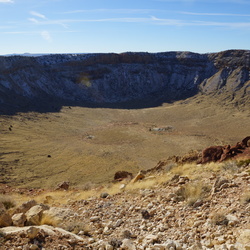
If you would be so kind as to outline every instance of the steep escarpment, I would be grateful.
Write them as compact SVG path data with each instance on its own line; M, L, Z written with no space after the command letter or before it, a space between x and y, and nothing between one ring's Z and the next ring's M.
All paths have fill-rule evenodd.
M134 53L130 52L119 54L81 54L49 55L34 57L13 56L5 57L0 57L0 102L4 105L15 105L31 103L42 101L43 103L52 100L58 100L81 104L86 103L114 103L129 102L137 100L144 100L158 102L174 101L193 96L198 93L220 96L224 99L243 104L249 101L249 72L250 66L249 59L250 51L238 50L232 50L218 53L206 54L199 54L187 52L143 53Z

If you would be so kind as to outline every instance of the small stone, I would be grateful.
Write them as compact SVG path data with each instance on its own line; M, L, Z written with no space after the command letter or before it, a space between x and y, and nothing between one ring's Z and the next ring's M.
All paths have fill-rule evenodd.
M170 200L172 198L176 197L176 194L174 193L170 193L168 196L168 200Z
M228 225L233 226L234 226L239 223L239 220L236 216L229 214L226 216L226 218L228 221Z
M112 245L108 244L105 246L105 250L114 250L114 247Z
M195 221L193 225L193 227L197 227L205 223L204 222L203 220L197 220L199 221Z
M115 228L120 227L122 225L123 221L124 220L118 219L114 225Z
M195 208L196 208L202 205L203 205L203 201L199 199L193 204L194 209Z
M230 244L232 245L227 245L227 249L230 250L236 250L238 249L234 246L236 245Z
M214 245L212 241L210 240L205 240L207 241L203 242L204 246L209 247L207 248L212 248Z
M136 250L136 248L133 242L129 239L124 239L122 242L121 249L124 250Z
M95 239L93 238L89 238L88 241L89 244L93 244L95 241Z
M217 238L217 243L221 245L225 243L226 241L225 237L223 236L221 236Z
M182 185L189 181L189 178L185 176L180 176L179 179L178 184L181 185Z
M27 234L28 238L32 239L36 237L39 232L39 228L37 228L32 226L27 230Z
M132 234L129 230L125 230L123 231L121 236L126 239L128 239L132 238Z
M158 237L159 236L150 234L146 236L145 239L147 242L152 244L159 243Z
M126 185L125 184L121 184L119 188L122 190L125 189Z
M98 216L92 216L94 217L90 217L90 222L96 222L100 220L100 217Z
M106 235L110 235L111 233L111 231L109 227L107 226L105 226L103 230L103 234Z
M32 244L29 248L31 250L36 250L40 248L36 245L36 244Z
M167 249L165 244L154 244L154 248L152 249L157 250L163 250Z
M174 241L173 240L169 240L165 243L166 249L172 249L170 248L176 249L176 245Z
M149 219L150 217L150 215L148 211L144 209L141 211L141 213L143 218L145 219Z
M100 198L106 198L110 195L109 194L105 192L106 193L101 193Z

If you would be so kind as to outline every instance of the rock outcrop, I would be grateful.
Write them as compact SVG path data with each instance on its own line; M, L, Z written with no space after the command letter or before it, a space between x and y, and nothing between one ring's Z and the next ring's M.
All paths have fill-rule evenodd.
M229 145L221 146L212 146L207 148L202 151L202 153L201 160L197 162L202 164L210 162L217 162L217 161L221 162L232 158L237 156L241 156L244 155L245 152L249 146L248 145L248 141L250 140L250 136L246 136L241 142L236 142L238 143L234 146Z
M118 103L147 99L152 104L158 102L178 100L195 95L199 92L203 94L215 94L234 102L238 105L249 100L249 72L250 66L249 62L250 52L242 50L231 50L218 53L202 54L187 52L146 53L98 54L79 54L49 55L34 57L13 56L5 57L0 57L0 103L11 105L27 105L28 101L36 99L36 103L40 101L58 100L81 104L92 103Z

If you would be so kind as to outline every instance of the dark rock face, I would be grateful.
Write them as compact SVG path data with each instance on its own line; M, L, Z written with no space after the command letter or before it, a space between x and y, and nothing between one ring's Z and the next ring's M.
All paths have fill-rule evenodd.
M192 96L199 92L206 94L219 94L227 92L233 98L238 95L242 97L249 96L250 88L249 83L250 51L238 50L232 50L218 53L206 54L199 54L187 52L143 53L101 54L84 54L48 55L36 57L11 56L7 57L0 57L0 103L10 103L16 100L20 102L28 100L48 100L48 98L66 100L70 102L109 103L119 103L148 98L163 101L173 101Z
M119 171L115 173L114 177L114 181L121 181L128 178L131 179L132 179L133 176L132 173L125 171Z

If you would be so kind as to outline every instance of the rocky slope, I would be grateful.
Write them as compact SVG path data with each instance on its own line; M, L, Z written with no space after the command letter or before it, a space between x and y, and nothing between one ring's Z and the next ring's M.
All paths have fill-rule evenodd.
M172 101L192 96L198 93L217 95L228 101L232 101L237 104L244 104L249 102L250 84L249 85L250 52L242 50L231 50L218 53L206 54L199 54L187 52L143 53L101 54L81 54L49 55L34 57L14 56L0 57L0 103L14 106L27 105L28 101L39 103L39 99L45 103L54 100L59 100L73 104L93 103L118 103L139 100L148 100L152 105L157 102Z
M0 249L94 249L113 250L117 249L130 250L204 250L208 249L227 250L248 250L250 246L250 195L249 191L250 179L250 169L249 160L236 162L229 162L218 165L188 166L180 166L176 168L181 175L173 172L166 176L163 172L151 172L142 180L135 182L136 178L129 183L120 183L119 191L111 194L112 188L107 193L105 189L99 189L99 195L83 199L73 199L69 191L47 195L41 205L31 200L7 211L0 206ZM19 190L19 192L26 193L30 196L41 191L29 190ZM1 187L5 189L6 195L14 191L6 187ZM80 190L74 190L79 196ZM60 203L66 199L66 204ZM187 169L192 171L188 173Z

